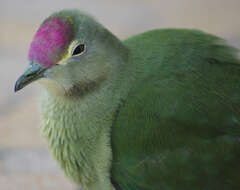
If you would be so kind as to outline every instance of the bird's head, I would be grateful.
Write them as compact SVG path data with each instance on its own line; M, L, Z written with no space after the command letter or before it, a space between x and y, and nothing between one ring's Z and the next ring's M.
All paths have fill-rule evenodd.
M127 56L127 51L121 42L106 29L98 23L92 18L76 10L65 10L53 14L43 22L37 31L30 46L28 58L30 63L24 73L20 76L15 85L15 91L17 91L29 84L37 80L50 91L62 95L73 95L82 96L95 90L101 86L105 81L110 80L116 76L122 68L121 64Z

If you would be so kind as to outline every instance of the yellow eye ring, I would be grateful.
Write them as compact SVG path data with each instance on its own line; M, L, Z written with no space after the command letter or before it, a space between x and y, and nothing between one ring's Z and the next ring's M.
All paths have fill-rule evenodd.
M86 43L78 41L73 41L69 48L68 53L68 57L74 56L78 56L82 54L86 51Z
M77 45L73 50L71 54L73 56L81 55L85 50L85 44L83 43L81 43Z

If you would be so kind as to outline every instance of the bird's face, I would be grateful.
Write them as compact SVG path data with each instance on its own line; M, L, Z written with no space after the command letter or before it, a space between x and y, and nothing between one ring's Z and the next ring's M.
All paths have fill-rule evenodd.
M15 87L16 92L37 79L45 87L52 92L67 95L75 95L82 96L89 92L98 88L109 76L112 70L112 62L111 50L105 42L107 40L102 38L102 35L98 35L98 33L104 33L103 28L92 19L84 15L77 16L60 14L55 14L45 20L37 31L30 46L28 60L29 58L30 64L23 74L17 81Z

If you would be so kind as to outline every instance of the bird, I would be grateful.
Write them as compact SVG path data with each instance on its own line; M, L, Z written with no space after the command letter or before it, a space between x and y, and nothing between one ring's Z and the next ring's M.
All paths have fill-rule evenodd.
M199 30L175 28L154 29L121 40L91 16L79 10L63 9L53 13L44 20L36 32L30 45L28 56L29 65L15 83L15 92L33 82L37 81L43 88L40 100L40 114L42 125L41 133L48 143L49 150L67 177L82 188L86 190L228 190L240 189L240 62L237 49L231 46L222 38Z

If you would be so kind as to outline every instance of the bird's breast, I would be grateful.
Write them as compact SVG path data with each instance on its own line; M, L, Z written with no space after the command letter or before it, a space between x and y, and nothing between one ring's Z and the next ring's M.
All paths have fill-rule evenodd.
M109 170L112 153L111 152L109 133L110 129L111 121L110 117L101 117L101 112L91 110L88 106L90 104L84 104L65 102L63 100L57 99L44 95L41 100L40 109L42 124L42 136L47 140L49 148L57 161L67 176L77 183L86 186L89 184L98 183L99 176L101 175L101 178L109 178ZM100 181L111 181L109 179Z

